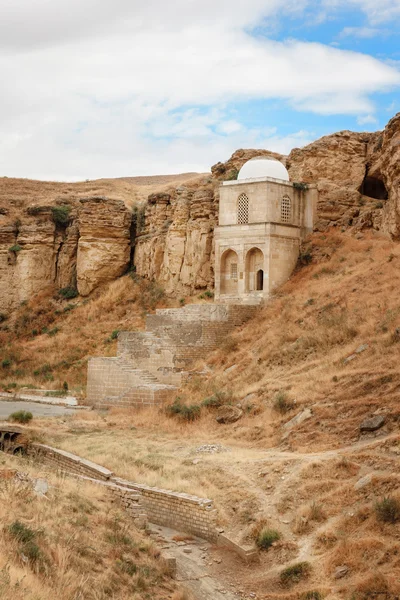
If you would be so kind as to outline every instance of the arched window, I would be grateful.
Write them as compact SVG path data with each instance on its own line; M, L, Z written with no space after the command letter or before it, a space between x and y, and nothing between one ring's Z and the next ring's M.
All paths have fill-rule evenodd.
M291 220L291 203L292 205L291 200L289 196L286 195L282 198L281 203L281 221L284 222L290 222Z
M239 196L237 204L237 224L247 224L249 221L249 200L246 194L243 193Z

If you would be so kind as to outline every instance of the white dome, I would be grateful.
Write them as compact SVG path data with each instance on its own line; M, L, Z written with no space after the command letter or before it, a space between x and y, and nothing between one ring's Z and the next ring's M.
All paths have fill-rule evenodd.
M240 170L238 175L237 180L244 180L248 179L269 177L287 181L289 181L289 174L286 168L280 161L267 157L255 157L244 164Z

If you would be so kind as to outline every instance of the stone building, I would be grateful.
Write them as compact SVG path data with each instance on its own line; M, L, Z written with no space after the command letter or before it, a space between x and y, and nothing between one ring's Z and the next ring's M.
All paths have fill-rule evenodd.
M302 186L290 183L288 172L282 163L272 158L257 157L252 159L243 165L236 180L223 182L220 188L219 225L215 230L215 298L217 302L236 304L259 304L269 297L271 291L287 280L290 276L297 262L300 244L305 235L312 231L315 217L318 193L315 185Z

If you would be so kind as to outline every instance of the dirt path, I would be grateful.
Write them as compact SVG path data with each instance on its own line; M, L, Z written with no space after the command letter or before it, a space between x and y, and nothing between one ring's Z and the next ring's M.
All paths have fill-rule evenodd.
M211 544L204 540L189 537L184 541L178 541L173 538L185 536L172 529L151 524L150 528L151 536L163 550L167 551L171 555L176 558L177 568L176 578L182 585L186 589L191 592L195 600L237 600L237 592L230 591L211 574L210 569L214 560L211 555Z

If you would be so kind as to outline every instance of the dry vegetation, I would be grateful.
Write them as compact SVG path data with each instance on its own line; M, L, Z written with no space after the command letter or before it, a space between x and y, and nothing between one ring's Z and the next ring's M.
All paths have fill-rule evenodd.
M0 471L1 522L0 579L0 597L18 600L46 600L56 598L60 600L104 600L112 598L116 600L145 600L179 598L176 586L165 574L165 569L158 550L148 538L134 529L130 519L112 503L108 493L103 488L67 478L62 478L30 464L26 460L14 458L2 459L3 467ZM33 488L36 477L46 478L51 487L44 497L36 494ZM24 473L22 481L13 477L16 468Z
M0 385L3 389L12 391L26 387L62 390L65 381L71 392L80 395L84 394L86 383L87 359L91 356L98 355L102 356L115 355L118 331L122 329L134 330L143 328L145 312L159 306L168 305L174 302L165 299L161 288L156 284L127 275L97 291L88 299L83 300L78 298L63 300L53 288L49 288L19 308L14 322L5 321L0 324Z
M125 177L114 179L89 180L75 183L51 182L6 177L0 178L0 202L11 208L14 206L18 207L28 203L32 204L51 203L58 199L65 200L71 198L77 198L93 196L105 196L116 199L122 199L129 208L147 199L149 194L166 191L184 183L189 185L208 174L188 173L174 175L131 177Z
M141 412L114 410L104 415L89 411L54 421L46 440L107 466L120 475L149 484L211 497L217 505L220 525L244 543L254 543L262 533L265 548L260 550L260 563L249 568L224 554L224 569L218 574L243 589L256 592L258 598L289 600L301 599L396 600L400 593L400 508L398 463L400 451L398 396L400 381L398 369L400 346L400 303L397 292L400 284L400 246L370 232L356 239L348 234L331 233L314 235L304 254L304 262L312 261L301 267L258 315L207 358L208 376L196 379L179 393L181 406L198 406L195 420L155 409ZM125 277L100 295L62 318L71 328L80 326L100 354L114 353L114 346L103 341L115 329L141 327L137 300L125 300L137 288ZM245 415L233 425L218 425L214 419L217 404L240 404ZM374 414L385 415L385 425L376 433L360 434L360 421ZM21 352L29 345L32 360L42 338L48 345L56 342L58 335L15 341ZM53 352L64 358L64 344L71 350L78 345L66 328L64 341ZM195 452L203 443L220 443L223 451L213 454ZM285 424L307 407L311 417L288 428ZM47 422L34 421L39 432Z

